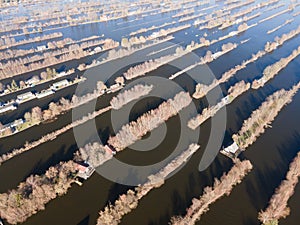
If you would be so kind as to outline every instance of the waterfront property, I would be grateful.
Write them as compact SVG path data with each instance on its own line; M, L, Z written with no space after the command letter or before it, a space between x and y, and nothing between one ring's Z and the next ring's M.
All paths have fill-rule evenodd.
M239 147L236 142L233 142L232 144L227 147L222 149L220 152L226 156L233 159L234 158L236 158L241 152L240 148Z
M5 134L6 132L10 133L14 133L17 129L17 126L19 126L23 124L24 122L24 120L23 119L20 119L16 120L10 123L3 125L1 129L0 130L0 135Z
M43 90L40 92L35 94L35 95L38 99L51 95L55 93L52 89L46 89L48 90Z
M16 102L19 104L33 99L37 97L31 92L28 92L18 95L17 96Z
M95 168L86 163L76 163L76 170L78 171L77 173L77 177L87 180L95 171Z
M39 83L40 81L40 80L37 76L33 76L33 77L25 81L25 83L27 86L31 86L32 87Z
M0 114L3 113L17 109L17 106L13 103L8 103L6 104L5 104L1 106L0 107Z
M68 80L66 79L59 81L52 84L51 86L52 90L56 91L60 89L69 85L70 84Z

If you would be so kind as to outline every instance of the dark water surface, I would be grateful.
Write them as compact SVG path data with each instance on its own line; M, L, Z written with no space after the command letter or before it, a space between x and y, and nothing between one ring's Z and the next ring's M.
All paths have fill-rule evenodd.
M235 187L230 195L222 198L210 206L210 210L201 219L197 224L208 225L258 225L257 215L260 210L265 208L274 191L286 174L289 164L300 149L300 94L298 93L290 104L285 107L264 134L239 157L251 160L254 168L244 179L242 183ZM201 195L205 186L212 185L215 177L219 177L231 168L232 161L220 154L205 171L199 172L198 166L209 137L211 126L211 119L201 125L199 140L201 147L192 157L181 170L168 179L161 188L153 190L141 200L138 207L123 218L121 225L167 225L172 215L183 215L193 199ZM95 225L99 210L103 209L109 202L114 202L120 194L125 193L129 187L112 182L95 173L81 187L75 184L69 190L67 194L52 201L46 205L46 210L39 212L27 220L23 225ZM72 131L68 131L52 141L43 144L1 165L0 170L0 193L14 188L30 174L43 174L47 169L63 160L71 160L78 147ZM265 32L279 25L285 20L293 15L287 13L279 17L258 25L235 37L195 51L199 56L203 56L207 50L215 51L220 50L222 43L237 42L250 38L251 40L208 65L216 77L220 78L223 72L251 57L252 54L263 48L265 43L297 27L300 21L299 16L290 24L267 36ZM262 88L258 90L250 90L240 96L227 107L227 126L223 143L225 145L231 141L231 135L237 132L246 118L273 92L282 88L288 89L300 80L300 61L298 57ZM92 24L58 30L63 32L64 36L76 39L103 33L108 37L118 40L139 28L162 24L170 21L170 14L158 15L150 19L144 18L133 23L120 20L113 22ZM162 160L172 152L180 135L180 117L176 116L166 122L167 134L162 143L152 151L142 152L127 149L116 156L119 160L137 165L146 165ZM224 95L231 84L241 80L250 81L261 76L263 68L288 55L300 44L300 37L297 36L272 53L265 56L238 73L226 83L221 85ZM48 133L68 124L72 121L72 112L60 116L54 122L40 125L10 137L0 139L0 150L1 154L21 146L27 141L35 140ZM70 87L61 91L51 98L26 102L16 111L0 116L1 122L9 122L19 117L36 105L45 108L52 101L56 101L62 96L68 98L75 92L76 87ZM209 39L214 39L238 28L234 27L221 31L216 29L199 31L195 27L175 33L175 42L186 45L192 40L198 40L206 31ZM114 133L111 123L111 112L107 112L95 119L99 136L104 143ZM285 225L299 225L300 185L297 185L294 196L290 200L291 215L279 223ZM163 99L153 98L144 98L132 107L129 120L133 120L146 111L157 106ZM170 65L166 65L147 75L167 77L179 70ZM186 74L174 80L191 93L194 91L194 84ZM89 138L87 142L96 140L95 134L89 131L92 120L79 127ZM106 107L114 94L101 97L97 102L96 109ZM93 57L88 57L77 62L73 61L57 66L70 68L82 62L90 63ZM248 25L284 9L280 8L264 14L262 17L251 20ZM168 44L162 44L137 54L146 54L164 48ZM193 100L199 111L207 105L207 100ZM189 61L189 55L176 61L184 67L193 63ZM98 73L93 76L86 76L93 82L104 78ZM174 48L161 53L161 55L173 53ZM114 76L120 75L127 68L121 68ZM202 73L198 67L192 73ZM121 60L117 60L112 63L117 65ZM176 94L170 91L169 96ZM14 98L13 94L6 98ZM149 35L151 31L142 35ZM36 47L34 45L24 47Z

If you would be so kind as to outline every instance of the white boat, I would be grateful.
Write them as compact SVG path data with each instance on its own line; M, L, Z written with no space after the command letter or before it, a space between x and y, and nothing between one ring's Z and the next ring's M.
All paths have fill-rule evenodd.
M2 113L15 110L16 109L18 108L12 103L6 105L0 106L0 113Z
M45 90L43 90L40 92L35 94L35 95L38 99L51 95L55 93L53 90L49 89Z
M18 95L16 101L18 104L31 100L37 97L31 92L26 92L26 93Z
M63 79L65 80L62 80L58 82L56 82L51 85L52 90L56 91L61 89L70 85L70 83L67 79Z

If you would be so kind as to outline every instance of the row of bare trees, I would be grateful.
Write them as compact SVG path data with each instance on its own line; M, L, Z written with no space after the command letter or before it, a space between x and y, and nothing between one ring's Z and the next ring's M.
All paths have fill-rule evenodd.
M9 48L19 46L21 45L33 43L43 41L50 39L58 38L63 36L64 35L60 32L55 32L57 33L46 34L42 36L38 36L33 38L24 39L24 40L17 41L16 42L14 38L0 38L0 50L7 48Z
M15 92L16 91L32 87L32 83L28 82L28 80L21 80L18 82L17 82L13 79L11 82L11 83L4 85L0 82L0 95L4 95ZM61 73L57 73L57 72L54 68L50 69L51 68L46 68L46 71L41 72L39 76L38 75L34 75L30 80L34 81L34 84L37 85L45 82L50 80L54 80L60 77L61 77ZM64 76L67 76L72 74L76 71L73 68L69 70L64 72Z
M263 211L260 212L258 218L264 225L273 224L278 224L278 220L286 217L290 214L290 210L288 206L288 201L293 194L294 194L294 190L299 180L300 172L300 151L290 165L285 180L282 181L280 185L276 190L274 194L270 200L268 207Z
M270 52L274 50L279 46L281 45L288 40L296 36L300 33L300 26L294 30L292 30L288 33L286 34L284 34L280 37L275 37L274 42L267 42L265 46L265 50L266 52Z
M198 199L194 198L192 201L192 205L187 209L186 215L182 217L178 216L172 217L170 224L175 225L190 225L195 224L197 220L200 220L201 216L209 210L209 205L210 205L225 195L229 195L234 187L241 182L244 177L251 171L253 167L250 161L248 160L241 161L237 159L234 165L228 173L223 175L219 181L216 177L214 183L212 187L208 186L204 188L202 196Z
M187 45L185 49L181 47L177 47L175 53L173 54L165 55L155 59L151 59L142 63L129 68L123 75L128 80L134 79L134 78L145 75L147 73L156 69L161 66L181 57L186 54L194 50L203 46L209 46L210 44L209 40L207 40L204 38L200 38L199 43L195 43L194 41L191 41L191 43Z
M0 165L5 162L19 155L36 147L42 144L54 139L58 136L64 133L73 128L83 124L88 121L95 118L100 115L110 110L111 110L111 106L107 106L109 107L106 107L88 114L73 122L59 129L49 133L43 136L39 139L31 142L26 142L23 147L13 149L12 151L5 153L4 154L0 156Z
M91 37L84 38L80 40L74 40L68 37L61 40L55 40L49 41L47 44L47 48L44 50L51 50L64 48L65 46L82 42L86 41L90 41L99 38L99 36L89 36ZM9 49L11 48L8 49L0 52L0 60L8 60L12 58L16 59L16 58L28 55L33 53L37 53L40 51L37 49L32 48L30 49Z
M98 142L93 142L95 143L89 143L87 144L83 147L79 149L79 155L80 159L81 159L88 162L91 166L96 167L100 166L101 165L108 160L112 158L112 154L108 152L102 144Z
M286 90L282 89L274 93L267 98L261 105L257 110L253 111L249 118L245 120L242 127L238 133L232 136L233 139L238 145L241 149L246 149L250 145L255 142L257 138L260 134L264 133L265 129L275 118L285 105L291 102L293 97L297 92L300 87L300 83L296 84L298 85L293 86L290 90Z
M101 40L98 42L90 41L86 43L83 43L80 45L77 44L71 45L67 48L55 51L50 53L48 52L38 56L34 56L30 58L19 59L11 61L10 59L6 64L0 63L1 68L0 71L0 79L4 79L18 75L28 72L44 68L75 59L79 59L86 56L90 55L90 49L83 50L88 46L100 43L104 43L103 47L98 50L102 51L112 47L109 46L117 47L119 43L110 39L104 40L106 41ZM54 57L59 54L61 56Z
M287 25L294 21L294 19L289 19L291 20L286 20L285 22L280 25L279 25L272 29L267 31L267 34L270 34L274 32Z
M196 129L199 126L205 121L211 117L213 117L224 105L229 104L237 97L248 90L250 87L250 83L245 83L244 81L240 81L228 89L228 95L222 99L222 101L215 105L204 108L201 113L192 118L188 121L188 127L192 129ZM227 99L225 103L225 99L228 98L228 101Z
M253 54L251 58L234 67L223 73L220 79L214 79L211 84L207 85L203 84L200 83L196 85L196 89L194 94L193 95L194 98L198 99L204 97L207 93L218 85L225 82L235 75L237 72L245 68L249 64L254 62L268 53L276 49L287 41L297 36L300 32L300 26L296 29L291 31L287 34L283 34L280 38L274 38L276 39L272 42L267 42L264 48L266 50L259 50L257 53Z
M154 188L158 188L164 184L166 177L182 165L200 146L197 144L191 144L188 149L184 151L158 172L155 174L148 176L148 180L144 184L140 185L133 190L128 190L126 194L120 195L118 199L115 201L114 205L110 204L106 206L104 210L100 211L98 220L96 225L116 225L120 223L123 216L129 213L138 206L138 201L145 196Z
M104 93L101 91L107 88L105 84L103 82L99 81L97 85L97 87L93 92L80 96L73 95L71 99L71 100L63 98L63 97L57 102L50 102L47 109L41 110L41 108L37 106L32 108L31 111L26 112L23 116L26 124L26 126L24 126L24 124L17 126L18 131L21 131L35 125L39 124L39 123L48 121L54 119L59 115L72 109L73 108L77 107L97 98L98 97ZM10 129L6 129L5 132L0 133L0 136L6 136L11 134L13 132L9 132ZM14 120L17 121L18 119Z
M10 60L9 60L5 63L0 63L1 68L11 69L12 66L17 66L15 67L24 66L27 64L49 58L54 57L75 51L80 49L83 50L97 45L101 45L108 41L104 40L100 40L102 39L98 40L87 41L77 44L78 43L68 45L68 47L56 49L58 50L48 51L42 54L35 54L31 56L27 56L27 57ZM101 47L99 47L100 49L101 51Z
M171 22L167 22L161 25L157 26L154 25L150 27L146 28L142 28L136 31L130 33L130 36L133 36L138 34L145 33L145 32L161 28L167 26L171 25L177 22L173 21Z
M0 194L0 217L8 221L8 223L13 224L21 223L31 216L35 214L39 211L45 209L45 205L51 200L59 196L64 195L71 186L74 181L74 178L76 174L76 169L75 165L72 160L67 162L62 162L55 166L51 167L47 170L45 174L41 175L32 175L28 177L25 181L19 184L17 188L9 191L5 193Z
M82 71L99 65L115 59L122 58L129 55L135 53L133 52L139 51L144 49L173 39L175 37L171 36L168 36L163 38L154 40L150 43L145 43L141 45L135 47L115 49L108 51L107 57L103 59L100 61L95 60L90 64L88 65L84 64L80 64L78 67L78 69Z
M117 151L121 151L138 140L142 138L146 133L152 130L157 127L165 121L171 117L176 115L179 111L186 107L191 103L192 99L189 94L190 93L184 92L180 92L175 95L173 99L169 99L161 104L155 109L149 111L141 116L135 121L133 121L123 126L119 132L115 136L111 136L108 141L109 144L114 147Z
M150 93L150 92L153 88L153 85L147 85L137 84L130 89L126 90L125 91L120 93L116 96L111 99L110 103L113 109L117 110L131 101L135 100Z
M232 14L230 16L230 11L233 9L248 5L253 3L254 1L253 0L249 0L249 1L239 3L226 7L225 6L221 12L220 12L215 16L207 16L206 20L198 21L197 24L201 24L205 23L207 24L199 28L201 29L205 29L203 28L211 29L220 26L222 26L218 29L223 29L235 24L232 22L237 21L238 16L239 17L245 16L240 20L243 21L247 21L253 18L253 16L248 17L244 15L249 14L258 9L272 4L279 0L272 0L264 2L264 4L258 4L237 12L238 13ZM249 28L248 27L246 23L245 23L238 27L238 32L242 32Z
M49 30L54 29L52 28L73 26L87 23L100 22L104 21L113 20L126 17L128 14L128 5L124 4L119 4L118 6L114 3L110 3L109 10L107 10L106 6L102 3L97 3L91 4L91 2L86 2L83 7L83 3L79 3L74 7L68 6L64 4L57 6L55 2L51 1L51 7L37 15L34 9L29 4L26 8L28 15L24 16L23 14L21 15L15 14L8 8L8 12L13 13L14 17L1 21L0 25L4 27L4 32L11 32L10 36L14 36L27 34L36 32L36 27L38 32ZM135 10L130 12L132 15L136 14L146 13L147 11L151 11L152 4L148 4L143 2L144 3L140 3L140 7ZM49 2L43 3L42 8L45 9L45 4L49 4ZM103 12L100 17L98 15L99 10ZM23 30L23 33L18 32L19 30ZM34 3L38 5L38 2ZM63 9L61 8L63 5ZM142 5L147 4L144 6Z
M213 54L209 49L203 57L201 57L202 64L203 63L207 63L211 62L215 59L227 53L236 48L237 48L238 45L236 43L232 43L228 42L230 43L223 44L221 48L222 48L222 50L217 52Z
M275 76L283 69L293 60L300 55L300 45L297 49L293 50L292 54L285 58L283 58L273 64L266 67L263 72L263 76L259 79L254 80L252 86L252 88L256 89L263 86L267 81L271 79Z

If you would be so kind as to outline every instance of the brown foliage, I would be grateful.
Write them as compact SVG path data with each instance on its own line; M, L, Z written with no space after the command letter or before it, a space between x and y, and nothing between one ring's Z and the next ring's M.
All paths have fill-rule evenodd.
M110 103L113 109L119 109L123 106L129 102L139 98L146 95L150 93L150 92L153 88L153 85L145 85L140 84L136 85L130 89L120 93L117 96L113 97Z
M146 113L141 116L135 121L133 121L128 124L124 125L118 133L113 137L111 136L108 141L109 144L113 146L116 150L120 151L132 144L144 136L148 132L152 130L157 127L165 121L171 117L175 115L182 109L190 104L192 100L188 93L182 92L176 94L174 98L160 104L159 107Z
M272 221L278 221L279 219L287 217L289 214L290 210L287 205L290 198L294 193L294 190L298 182L300 174L300 154L299 152L292 162L289 167L289 171L287 172L286 179L282 181L280 185L276 190L274 194L270 200L269 205L265 210L265 211L260 212L258 217L260 221L264 224L268 224Z
M50 167L47 172L43 175L32 175L26 179L26 181L19 184L17 189L12 190L7 193L0 194L0 217L7 220L11 224L15 224L20 223L26 221L27 218L41 210L44 210L47 203L58 196L65 194L70 187L74 180L75 167L73 161L63 162L53 167Z
M223 175L220 180L215 179L213 186L204 188L202 196L198 199L193 198L192 204L188 210L187 208L187 214L183 217L172 217L170 224L176 225L180 225L195 224L196 221L199 220L202 215L209 210L209 205L213 203L223 196L225 195L229 195L235 185L239 184L242 180L253 167L249 160L240 161L236 160L235 164L228 173Z

